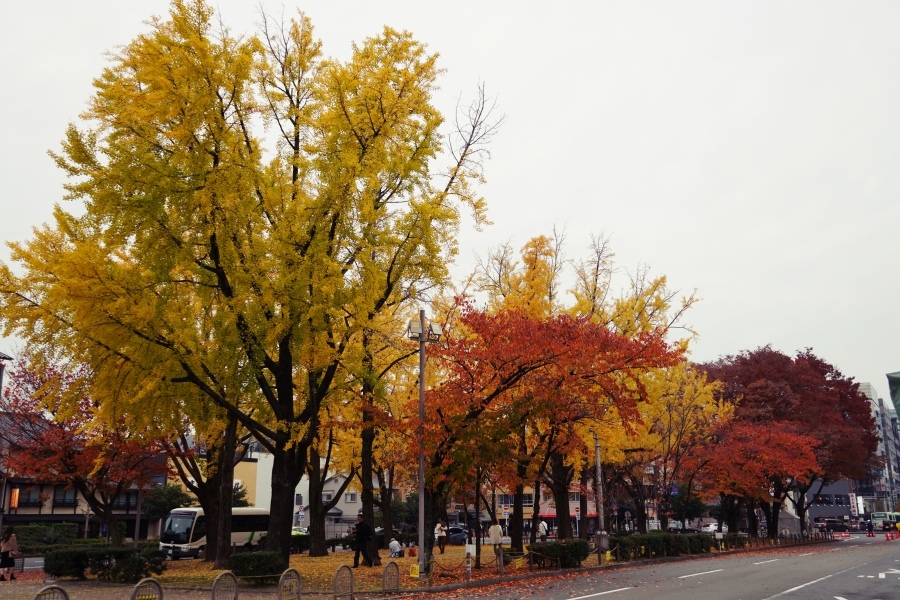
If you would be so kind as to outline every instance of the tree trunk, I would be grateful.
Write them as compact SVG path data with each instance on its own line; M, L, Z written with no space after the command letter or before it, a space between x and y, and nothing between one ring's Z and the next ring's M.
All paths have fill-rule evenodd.
M307 473L309 482L308 495L308 516L309 520L308 529L310 540L309 556L327 556L325 526L326 512L322 495L324 487L324 478L322 471L320 458L317 452L311 448L310 453L310 460L307 467Z
M392 509L393 493L394 467L378 470L379 492L379 498L374 504L381 509L382 515L382 522L385 533L384 540L385 548L389 542L395 528L393 524L394 517Z
M560 452L556 451L551 456L548 483L556 505L557 533L558 539L572 539L572 527L569 509L569 489L574 476L574 469L564 464L565 457Z
M381 562L378 550L377 537L374 533L374 511L373 470L372 466L375 431L372 423L373 419L370 406L366 405L363 410L363 428L361 434L362 439L361 462L361 493L362 513L365 522L372 524L373 534L368 543L368 550L373 566L380 566ZM387 531L385 531L385 538L388 538Z
M540 479L536 479L534 483L534 493L532 523L530 537L530 543L535 544L537 540L537 533L541 519L540 517L541 503L541 484Z
M374 531L374 494L373 489L374 473L373 469L374 455L373 451L376 432L374 424L374 409L372 402L374 391L371 384L372 372L371 356L367 352L363 360L363 382L361 392L362 400L361 461L361 493L362 511L365 522L372 524L373 534L368 543L368 552L372 562L372 566L380 566L381 562L378 550L378 541ZM384 545L389 541L389 530L384 530ZM368 335L363 336L363 347L368 348Z
M281 553L286 562L289 558L292 528L293 524L294 493L301 476L303 465L299 457L299 450L286 450L277 448L273 455L270 514L269 519L269 526L264 545L265 549Z
M217 518L213 522L207 521L207 532L215 531L214 535L207 540L207 550L213 550L212 555L216 569L229 569L228 561L232 551L231 539L232 506L233 500L234 462L237 446L237 435L238 423L236 417L229 414L217 462L221 473L220 478L221 483L218 487L218 500L219 510Z

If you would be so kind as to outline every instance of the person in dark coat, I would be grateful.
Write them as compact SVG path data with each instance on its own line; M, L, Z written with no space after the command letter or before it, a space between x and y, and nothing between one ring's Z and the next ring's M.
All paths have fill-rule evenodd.
M353 568L358 568L360 555L362 554L364 565L372 567L373 563L369 554L368 544L372 537L372 529L364 520L361 514L357 516L357 523L355 529L355 551Z

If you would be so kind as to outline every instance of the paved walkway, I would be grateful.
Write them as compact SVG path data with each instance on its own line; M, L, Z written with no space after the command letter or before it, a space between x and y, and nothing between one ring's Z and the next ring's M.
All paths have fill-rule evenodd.
M63 581L54 583L65 589L71 600L129 600L134 586L130 585L101 584L81 582ZM32 600L38 591L51 583L30 581L17 581L11 582L0 582L0 600ZM210 589L191 589L180 587L164 587L164 600L211 600L211 593ZM277 593L274 587L260 589L254 588L240 588L240 600L277 600ZM334 597L330 595L313 595L303 592L303 600L323 600Z

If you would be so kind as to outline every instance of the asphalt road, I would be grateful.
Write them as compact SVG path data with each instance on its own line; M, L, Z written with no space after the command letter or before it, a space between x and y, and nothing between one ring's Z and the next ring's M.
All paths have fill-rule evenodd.
M668 600L839 600L892 600L900 598L900 540L886 541L883 537L871 538L855 534L849 538L832 543L744 553L726 556L653 564L576 575L554 580L525 581L484 590L462 590L437 596L443 598L482 598L528 600L636 600L664 598Z
M399 596L447 600L484 598L503 600L642 600L647 599L690 600L892 600L900 598L900 540L886 541L884 537L872 538L854 534L851 538L831 543L752 551L724 556L711 556L686 560L677 560L566 575L557 575L444 593L404 594ZM131 588L72 582L63 582L72 600L121 600L130 596ZM36 581L20 581L0 586L0 598L29 599L46 584ZM204 600L210 597L209 590L165 589L165 600ZM242 590L240 594L241 600L272 600L278 595L272 590Z

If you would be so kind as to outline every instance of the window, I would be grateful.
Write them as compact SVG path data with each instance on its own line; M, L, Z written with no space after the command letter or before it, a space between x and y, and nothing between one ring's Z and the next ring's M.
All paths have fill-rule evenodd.
M832 496L828 494L819 494L814 497L813 504L816 505L829 505L829 506L833 504L832 500Z
M116 498L113 504L113 509L132 509L137 507L137 492L124 492Z
M76 490L73 488L68 488L59 485L54 487L53 507L60 507L75 506L77 503Z
M356 492L347 492L344 497L344 501L348 503L353 503L357 502L357 496Z
M576 491L570 491L569 494L569 502L579 502L580 500L580 493Z
M850 506L850 499L849 495L834 495L834 506Z
M295 505L300 506L304 505L303 504L303 498L302 494L297 493L296 495L295 493Z
M534 499L533 494L528 493L524 493L523 496L523 506L526 507L533 507L534 503Z
M41 498L41 494L37 486L22 488L14 488L13 493L18 496L18 503L13 502L12 507L31 507L43 505L43 499Z
M327 492L323 492L322 497L323 502L329 502L331 501L333 496L333 492L329 491Z

